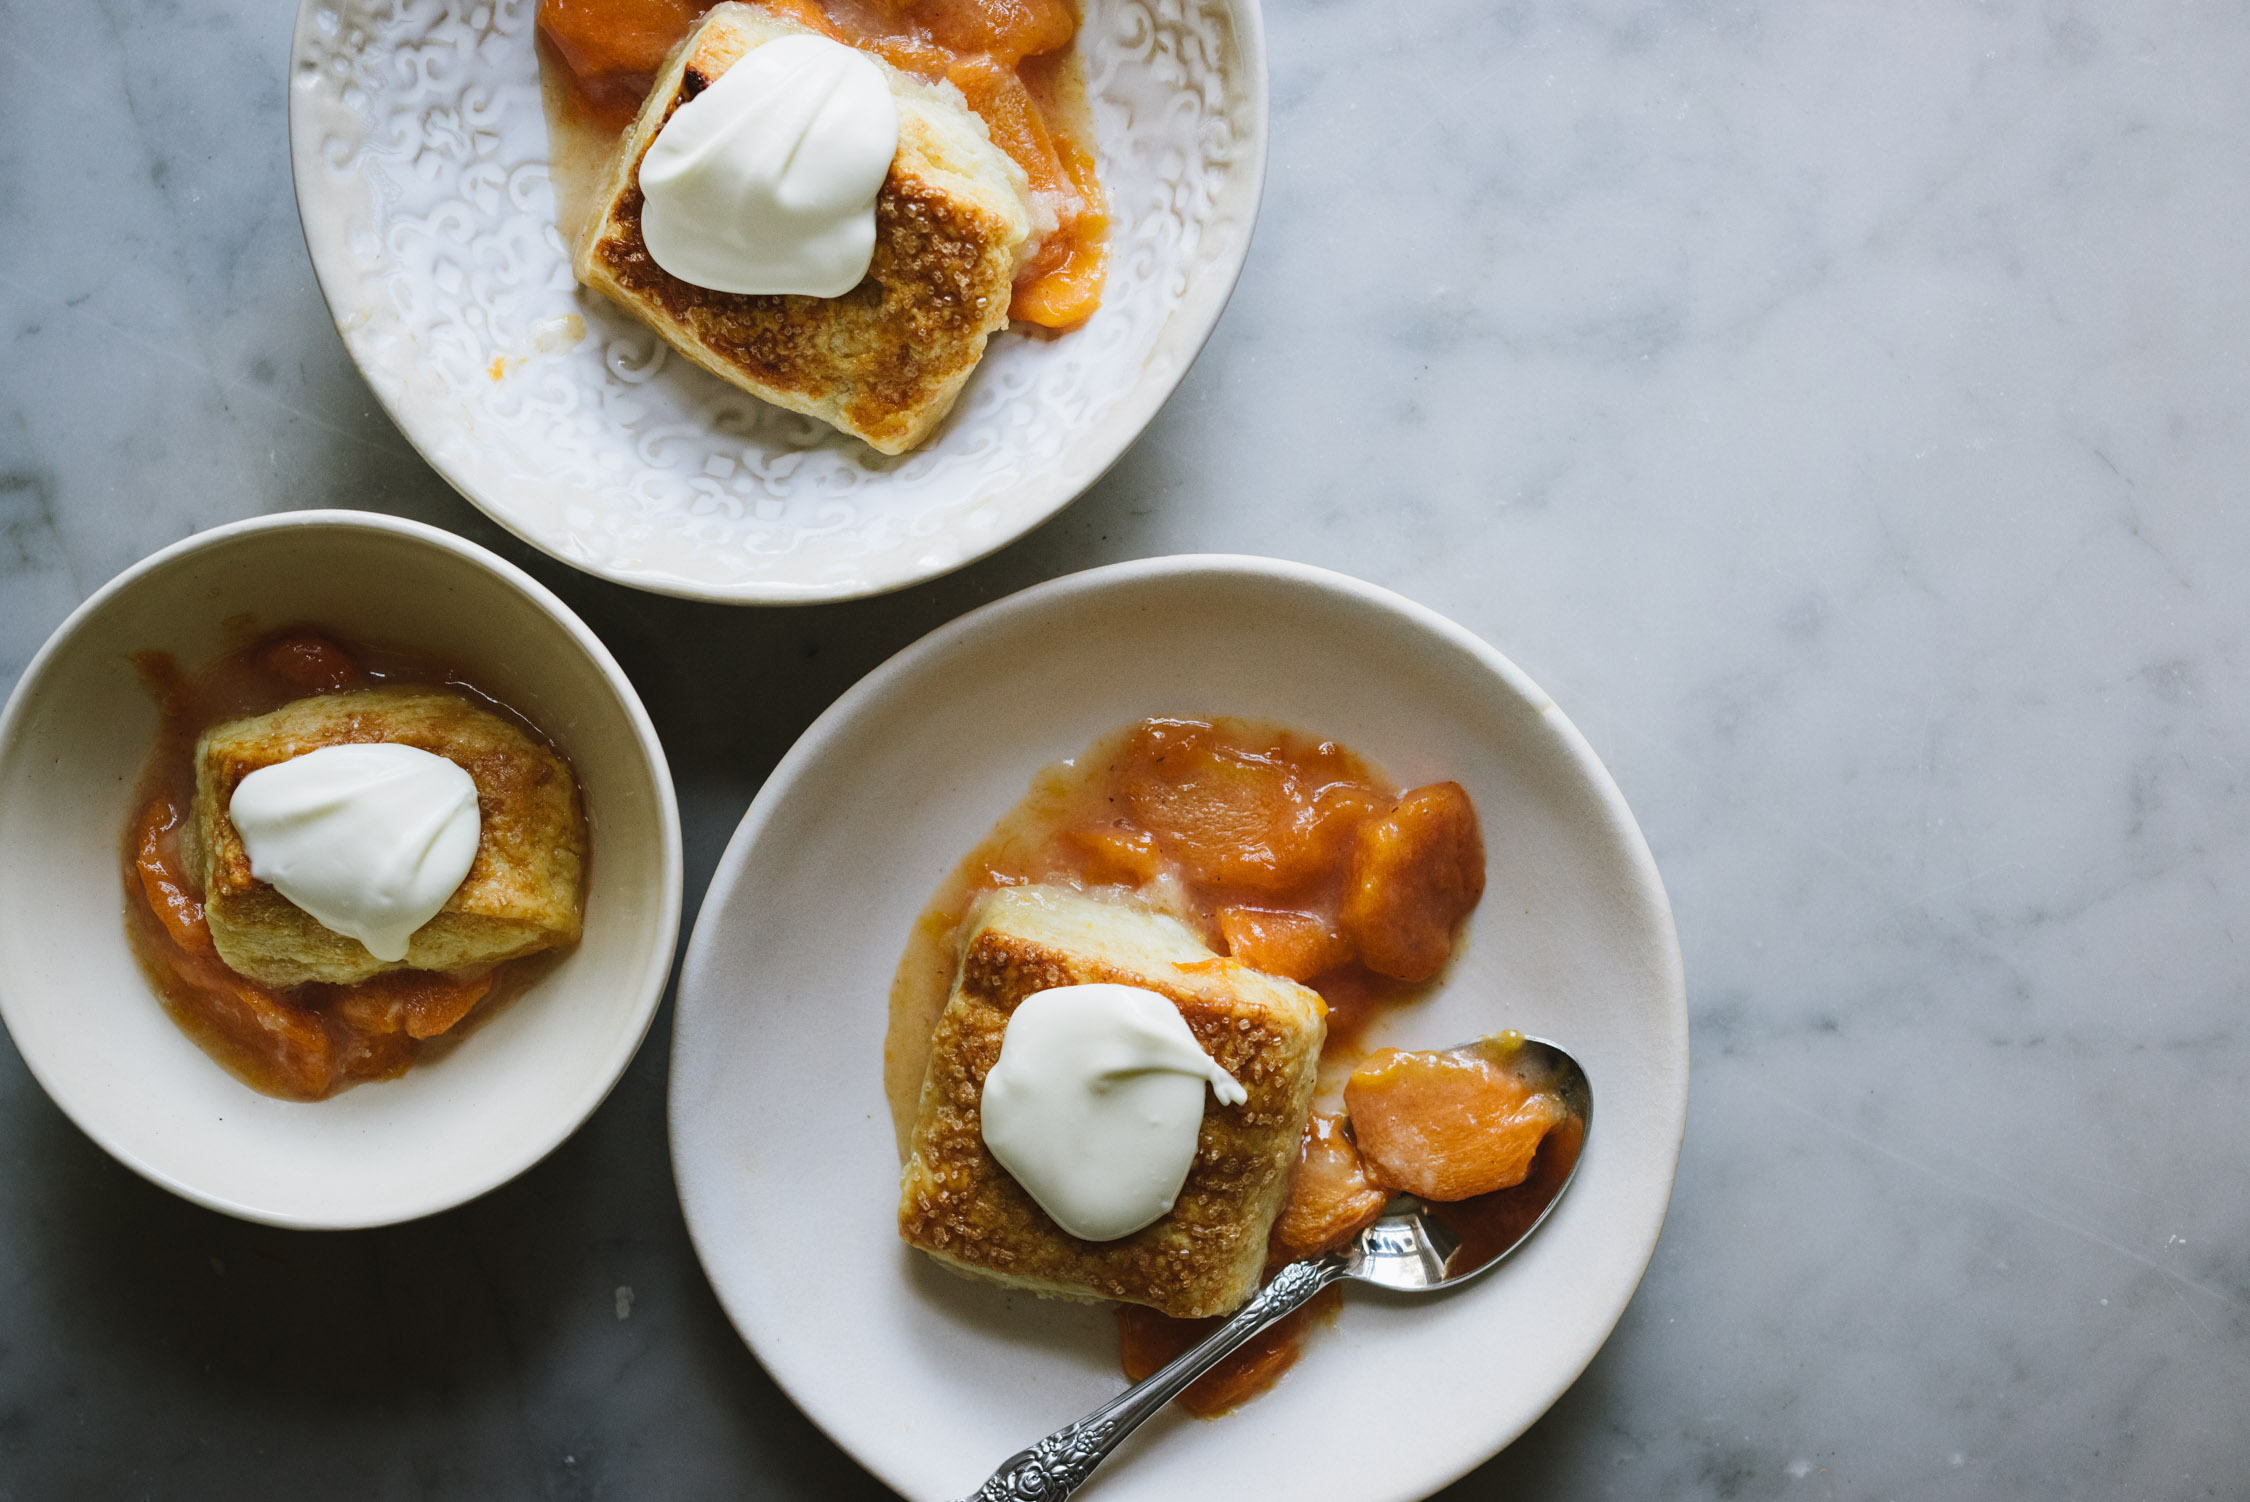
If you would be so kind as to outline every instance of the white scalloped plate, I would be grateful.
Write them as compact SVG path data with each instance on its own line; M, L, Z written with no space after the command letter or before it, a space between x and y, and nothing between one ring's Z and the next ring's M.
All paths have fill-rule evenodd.
M1088 1493L1110 1502L1286 1497L1293 1502L1396 1502L1429 1494L1517 1437L1580 1375L1624 1311L1657 1242L1682 1141L1688 1074L1685 996L1669 906L1640 830L1594 753L1550 699L1492 647L1425 608L1343 575L1267 559L1175 556L1063 577L973 612L910 647L861 681L816 721L768 778L717 867L689 944L678 995L669 1086L672 1158L690 1233L724 1308L771 1374L837 1443L912 1502L968 1496L1003 1459L1119 1391L1115 1326L1108 1309L1040 1300L950 1275L896 1237L898 1158L881 1080L889 979L914 918L940 880L1046 766L1142 715L1236 712L1338 737L1406 784L1457 777L1476 800L1487 841L1489 881L1459 958L1436 995L1383 1025L1374 1042L1437 1046L1511 1026L1563 1041L1588 1069L1596 1111L1574 1188L1537 1235L1496 1275L1443 1297L1410 1303L1356 1288L1276 1389L1213 1423L1161 1415L1098 1474Z
M641 589L729 603L784 603L847 598L892 590L968 563L1031 529L1095 481L1147 425L1209 336L1242 268L1262 188L1268 131L1264 47L1257 0L1085 0L1080 45L1113 221L1111 275L1100 312L1059 339L998 335L941 433L917 452L890 459L816 421L760 403L678 358L647 328L575 283L554 221L547 138L533 44L535 0L302 0L292 48L289 137L301 219L316 275L353 359L406 437L464 496L524 540L583 570Z

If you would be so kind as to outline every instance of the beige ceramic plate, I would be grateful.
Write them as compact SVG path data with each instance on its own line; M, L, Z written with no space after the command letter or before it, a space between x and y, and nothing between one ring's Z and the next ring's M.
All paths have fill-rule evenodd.
M828 1434L887 1483L919 1502L967 1495L1001 1459L1120 1389L1108 1310L1044 1301L956 1278L902 1247L894 1230L898 1164L881 1079L888 982L913 919L938 882L1047 763L1076 754L1101 733L1144 715L1230 713L1278 720L1339 738L1406 784L1457 777L1477 801L1489 850L1489 886L1445 986L1375 1041L1440 1045L1510 1026L1563 1041L1587 1066L1599 1108L1574 1191L1508 1268L1452 1296L1412 1306L1354 1293L1277 1390L1216 1423L1162 1418L1097 1480L1105 1500L1288 1496L1294 1502L1368 1502L1424 1496L1513 1440L1578 1376L1625 1309L1657 1240L1681 1142L1687 1086L1686 1014L1677 944L1659 878L1633 819L1592 751L1547 696L1490 646L1422 607L1348 577L1270 560L1185 556L1072 575L984 608L925 638L856 685L809 730L765 784L720 864L688 948L675 1028L670 1105L675 1170L696 1247L727 1310L769 1370Z
M1150 421L1211 333L1242 266L1261 193L1266 150L1266 66L1257 0L1086 0L1079 43L1114 225L1104 307L1080 329L1056 339L1000 334L937 438L893 460L812 420L761 404L676 357L646 328L573 282L555 223L547 138L533 48L534 0L302 0L291 55L290 129L294 182L313 265L350 354L409 441L471 501L525 540L578 567L638 588L724 602L795 602L881 593L957 567L1018 537L1091 485Z
M383 1224L434 1213L502 1184L552 1150L600 1103L639 1045L662 993L676 936L681 886L679 823L664 755L633 688L598 639L546 588L484 549L420 524L360 512L290 512L199 533L127 570L73 612L34 659L0 717L0 1014L30 1069L62 1109L103 1148L153 1181L215 1210L280 1225L332 1228ZM193 668L219 655L238 616L269 626L308 621L360 639L419 650L460 667L544 730L573 762L585 793L593 843L585 936L578 949L450 1051L393 1081L364 1084L322 1103L288 1103L255 1093L216 1065L167 1017L126 946L120 854L130 799L159 722L127 654L157 647Z

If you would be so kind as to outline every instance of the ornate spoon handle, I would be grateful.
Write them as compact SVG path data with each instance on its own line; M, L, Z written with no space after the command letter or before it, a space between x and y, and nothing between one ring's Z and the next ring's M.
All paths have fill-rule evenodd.
M1286 1266L1243 1307L1201 1343L1081 1419L1009 1458L966 1502L1060 1502L1073 1494L1117 1445L1180 1392L1259 1331L1309 1300L1315 1293L1344 1276L1348 1265L1342 1254Z

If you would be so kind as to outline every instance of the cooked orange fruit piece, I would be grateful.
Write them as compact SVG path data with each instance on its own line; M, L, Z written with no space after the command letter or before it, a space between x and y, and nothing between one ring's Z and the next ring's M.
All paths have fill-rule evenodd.
M258 1085L269 1092L301 1099L318 1099L334 1089L343 1063L334 1039L315 1011L228 971L213 953L175 952L169 957L173 968L195 999L194 1011L180 1010L175 1013L194 1030L216 1038L227 1055L254 1072Z
M401 1033L418 1040L442 1035L460 1021L491 991L491 973L465 978L427 971L395 971L381 973L353 985L337 988L335 1005L337 1014L359 1031L378 1034Z
M214 948L201 903L172 869L165 842L182 824L182 807L174 800L159 794L145 810L136 834L133 865L148 906L174 944L190 953L208 953Z
M1158 721L1143 726L1127 744L1122 780L1124 808L1135 822L1152 833L1164 850L1202 880L1278 892L1296 884L1305 876L1299 825L1307 811L1298 783L1285 765L1254 753L1215 742L1207 726Z
M1350 961L1352 954L1350 943L1312 914L1229 906L1220 910L1218 922L1231 956L1254 970L1302 982Z
M1456 1201L1514 1186L1525 1179L1542 1138L1568 1114L1557 1095L1533 1089L1494 1057L1505 1052L1490 1043L1447 1052L1405 1052L1386 1048L1369 1057L1346 1082L1345 1101L1360 1155L1378 1183L1434 1201Z
M1370 1178L1341 1116L1315 1114L1310 1120L1301 1145L1300 1158L1285 1204L1272 1233L1269 1263L1292 1261L1318 1255L1344 1242L1378 1217L1392 1196Z
M913 17L939 45L958 53L984 53L1012 65L1029 56L1049 52L1069 44L1077 31L1077 18L1065 0L922 0L910 7Z
M705 6L700 0L540 0L537 24L580 80L590 82L613 75L641 75L641 86L660 68L674 43L688 31Z
M1154 840L1149 834L1113 825L1071 829L1066 836L1089 857L1088 876L1096 881L1128 883L1139 887L1156 880L1162 865Z
M1370 790L1344 781L1316 783L1324 757L1301 770L1282 746L1258 747L1232 743L1218 727L1201 722L1150 720L1135 730L1121 749L1114 774L1123 813L1154 836L1165 854L1182 865L1192 881L1268 894L1293 893L1322 878L1375 806Z
M1457 783L1444 781L1407 792L1389 814L1360 823L1338 923L1366 965L1381 974L1412 982L1431 980L1441 971L1450 955L1455 928L1475 906L1484 888L1484 854L1475 810L1465 790Z

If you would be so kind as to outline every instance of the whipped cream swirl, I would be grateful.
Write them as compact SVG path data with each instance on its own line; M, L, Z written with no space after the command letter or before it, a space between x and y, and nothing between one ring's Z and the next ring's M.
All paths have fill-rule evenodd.
M1153 990L1105 983L1052 988L1025 999L1010 1016L998 1059L985 1080L981 1109L982 1138L995 1157L1067 1233L1089 1241L1115 1240L1142 1228L1169 1213L1194 1161L1207 1083L1224 1106L1245 1102L1246 1089L1205 1053L1173 1003Z
M448 758L394 742L323 747L252 772L239 781L228 808L254 874L329 930L359 941L378 961L405 960L412 935L439 912L467 875L482 835L477 790L469 773Z
M697 96L676 108L642 158L638 178L645 200L640 228L650 255L666 272L695 285L727 293L839 296L859 285L871 262L875 237L875 202L898 146L898 110L882 70L864 54L820 35L791 35L755 47Z

